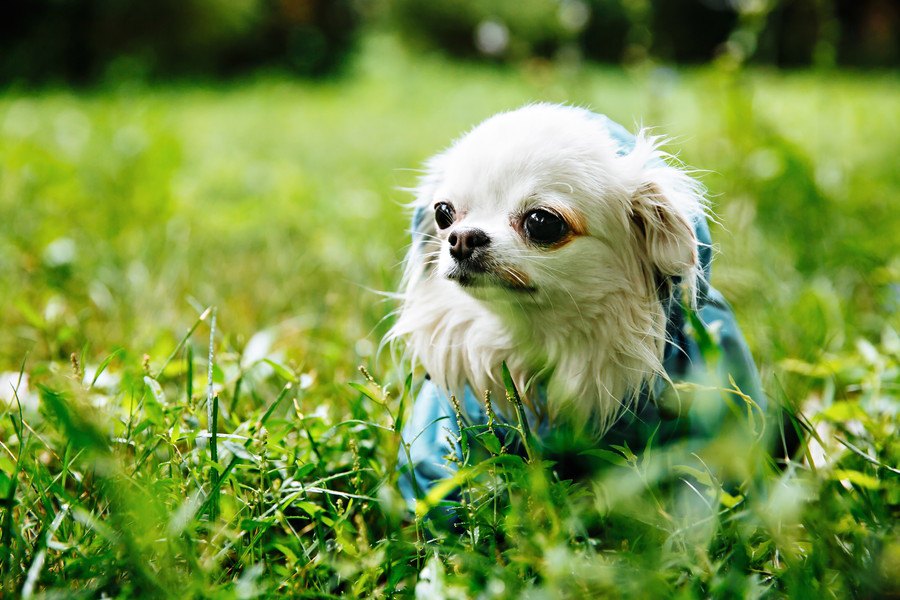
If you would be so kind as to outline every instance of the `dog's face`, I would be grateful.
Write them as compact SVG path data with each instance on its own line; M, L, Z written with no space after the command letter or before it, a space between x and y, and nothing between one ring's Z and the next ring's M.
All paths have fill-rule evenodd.
M564 139L551 131L530 131L517 128L517 123L501 120L484 124L463 139L435 162L439 169L426 211L433 214L433 228L441 246L436 267L437 275L455 282L470 294L483 300L514 300L518 302L533 302L550 299L560 292L571 291L581 264L589 260L596 267L608 262L603 242L589 235L591 225L599 229L606 215L590 208L598 196L584 185L583 170L589 167L579 155L578 149L564 143Z
M432 173L419 198L432 222L430 232L440 243L435 274L452 281L478 300L524 303L579 303L633 284L641 269L664 275L684 275L696 265L696 242L688 215L666 199L631 156L621 157L603 122L586 111L556 106L539 105L496 116L481 124L429 164Z
M599 427L605 426L653 374L662 373L661 358L666 321L660 298L677 276L691 295L699 270L693 219L703 217L702 197L694 180L664 162L652 138L617 139L608 120L582 109L542 104L491 117L429 161L417 193L414 243L408 258L403 305L389 338L405 338L411 353L441 386L456 394L467 383L479 392L496 384L499 364L506 361L522 383L543 372L550 404L578 404L582 415L598 415Z

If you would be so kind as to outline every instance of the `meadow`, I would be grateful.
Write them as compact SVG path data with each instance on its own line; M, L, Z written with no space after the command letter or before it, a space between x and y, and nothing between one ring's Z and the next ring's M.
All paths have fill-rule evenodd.
M900 380L900 82L892 72L745 70L723 62L700 68L565 66L536 61L510 68L452 62L426 54L414 56L387 37L371 36L344 77L311 83L272 73L228 83L176 82L156 86L122 80L86 90L3 91L0 102L0 597L322 597L525 598L590 597L887 597L900 594L900 445L897 434ZM586 105L632 128L642 123L673 139L665 147L702 174L716 216L713 282L733 304L773 401L785 406L790 426L808 439L786 465L754 474L756 484L734 491L717 479L717 465L748 460L724 435L699 452L623 448L607 450L608 467L591 480L564 481L547 462L498 453L459 477L467 498L456 530L409 511L397 492L395 468L402 424L421 376L378 348L396 304L383 293L396 289L408 237L407 193L424 159L492 113L540 100ZM689 499L675 482L690 477L695 492Z

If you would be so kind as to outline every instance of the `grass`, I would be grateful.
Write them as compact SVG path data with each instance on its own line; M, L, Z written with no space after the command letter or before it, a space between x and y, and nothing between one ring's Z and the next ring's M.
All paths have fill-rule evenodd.
M271 75L232 84L178 84L156 89L126 82L87 92L7 90L0 98L0 439L0 596L208 596L246 598L258 595L476 597L875 597L900 594L900 562L897 412L900 383L900 210L898 82L887 74L736 72L719 65L690 71L589 69L575 72L535 62L510 71L407 55L388 39L373 37L347 79L311 84ZM718 472L755 465L723 435L701 449L610 449L606 467L589 480L560 480L553 465L484 448L488 458L460 476L465 501L457 531L409 515L394 486L401 428L417 378L375 351L392 306L375 291L394 289L407 237L403 187L415 183L415 167L455 136L491 113L538 99L586 104L628 125L640 120L677 139L668 147L705 174L719 220L714 282L733 303L773 399L806 412L799 425L816 431L785 470L756 472L753 485L735 489L719 482Z

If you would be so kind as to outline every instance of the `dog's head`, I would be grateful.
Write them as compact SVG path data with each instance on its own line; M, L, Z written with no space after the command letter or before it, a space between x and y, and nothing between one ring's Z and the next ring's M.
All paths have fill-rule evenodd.
M703 217L702 193L695 181L663 160L655 139L641 133L634 139L605 117L578 108L540 104L493 116L429 161L415 200L414 242L408 258L404 305L392 335L411 337L413 354L450 389L468 380L474 387L495 377L482 378L477 371L495 369L497 359L519 363L524 370L547 369L554 371L578 369L562 363L581 361L581 369L603 369L594 355L601 350L625 372L662 373L659 360L665 328L662 301L671 294L673 282L681 282L690 302L701 274L694 223ZM633 392L635 378L623 372L620 382L603 381L586 391L579 383L558 384L561 394L568 397L606 387L610 395ZM458 356L449 356L451 347L462 347ZM450 361L459 368L439 363Z
M691 283L698 263L693 221L703 212L693 182L658 159L653 140L639 136L636 145L626 153L609 130L609 121L584 110L542 103L490 118L431 160L416 202L423 215L418 232L428 238L423 245L422 261L432 264L436 276L449 279L480 300L512 299L519 303L553 301L559 298L595 298L608 290L633 285L637 276L658 278L678 276Z

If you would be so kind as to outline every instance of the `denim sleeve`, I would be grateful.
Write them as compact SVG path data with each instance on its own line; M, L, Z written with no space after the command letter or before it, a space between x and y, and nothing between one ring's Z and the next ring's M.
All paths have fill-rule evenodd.
M731 309L724 297L715 288L710 288L706 304L699 311L701 319L708 328L717 323L718 338L721 355L718 367L723 387L730 387L729 376L733 378L739 389L754 400L762 410L766 411L767 403L754 361Z
M399 449L398 469L400 470L399 487L402 495L412 509L416 499L424 497L436 482L454 476L458 468L458 463L447 460L448 456L455 456L461 460L462 451L458 441L460 433L455 414L448 396L437 387L430 379L426 379L419 392L414 403L411 416L404 426L402 432L403 445L409 444L409 455L405 447Z

